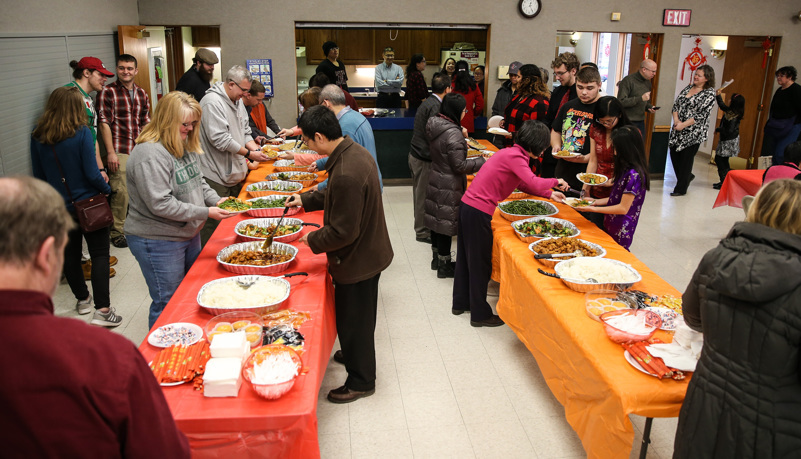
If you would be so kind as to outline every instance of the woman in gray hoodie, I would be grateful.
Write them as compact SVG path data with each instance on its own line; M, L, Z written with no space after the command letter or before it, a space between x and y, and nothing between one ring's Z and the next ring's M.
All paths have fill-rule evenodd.
M175 91L166 95L157 105L153 118L137 139L128 164L127 175L130 204L124 229L131 251L137 260L147 283L152 301L149 316L149 325L151 329L159 316L201 251L199 232L208 218L219 220L234 215L216 206L224 200L203 179L197 156L202 153L196 127L202 112L199 103L184 92Z

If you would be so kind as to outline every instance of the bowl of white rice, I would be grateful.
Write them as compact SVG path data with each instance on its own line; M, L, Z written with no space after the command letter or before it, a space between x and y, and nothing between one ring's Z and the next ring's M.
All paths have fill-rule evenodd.
M569 288L576 291L585 293L589 291L599 289L626 290L630 288L636 283L642 280L641 274L629 265L620 261L608 258L586 257L580 257L558 262L554 269L556 273Z
M243 275L214 280L207 283L200 289L197 298L198 304L205 310L215 315L236 311L253 312L261 315L270 313L281 308L288 297L290 292L290 283L283 278L278 278L269 276L249 275ZM243 286L252 283L249 287Z

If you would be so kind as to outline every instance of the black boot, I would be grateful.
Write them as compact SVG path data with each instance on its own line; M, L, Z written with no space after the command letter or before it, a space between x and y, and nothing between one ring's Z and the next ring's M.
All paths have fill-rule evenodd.
M432 253L431 270L437 270L439 266L438 253L436 249L432 249Z
M453 278L455 270L455 263L451 261L451 255L447 255L445 256L438 256L438 261L437 278Z

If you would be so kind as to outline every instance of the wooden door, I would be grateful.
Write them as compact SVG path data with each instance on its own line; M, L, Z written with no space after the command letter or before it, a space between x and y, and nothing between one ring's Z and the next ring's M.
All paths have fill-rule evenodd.
M165 26L166 58L166 64L168 71L167 92L174 91L178 81L188 69L184 67L183 36L181 26Z
M745 158L758 157L761 149L762 137L762 131L770 109L769 105L772 97L776 59L769 59L766 63L766 67L762 68L764 49L759 45L766 37L729 36L723 75L718 77L717 86L728 80L734 79L733 83L724 90L725 95L724 99L728 103L732 94L738 93L744 96L746 102L745 115L740 125L740 157ZM712 148L717 148L717 136ZM760 107L760 102L763 98L764 107Z
M412 30L410 37L410 48L411 54L422 53L426 60L427 64L432 65L440 65L440 33L436 30L428 30Z
M126 26L120 25L118 28L118 41L120 54L130 54L136 58L139 72L133 81L145 90L148 95L151 95L150 76L147 46L147 39L142 37L141 33L145 30L145 26L133 25L135 26ZM116 61L112 65L116 74ZM150 109L152 113L152 101L150 101Z
M657 63L657 75L652 80L651 103L656 105L659 86L659 76L660 72L669 70L661 68L661 46L663 38L663 34L648 34L634 33L631 40L628 69L624 69L625 76L638 71L641 63L644 58L643 54L645 45L649 36L651 36L649 58L653 60ZM647 113L645 120L645 138L646 156L650 157L650 148L654 126L655 115ZM670 107L662 107L661 110L670 110ZM617 87L613 92L617 95Z
M408 29L378 29L374 31L374 56L376 64L383 62L383 50L387 47L392 47L395 52L395 63L403 67L409 63L412 54L418 51L412 51L411 44L411 36L414 32Z
M335 29L304 29L304 34L306 46L306 56L307 64L318 64L323 61L326 57L323 52L322 45L327 41L332 41L337 42L337 33ZM340 48L340 60L346 51L342 47L341 43L337 43Z
M340 49L340 59L347 65L374 65L378 63L373 58L374 49L373 42L373 31L370 29L341 29L337 31L338 45Z

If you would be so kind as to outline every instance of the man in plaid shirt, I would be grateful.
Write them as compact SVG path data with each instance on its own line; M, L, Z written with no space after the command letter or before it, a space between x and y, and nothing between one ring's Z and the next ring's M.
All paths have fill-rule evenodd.
M130 153L141 130L150 120L148 94L133 81L138 72L136 57L123 53L117 60L116 72L117 80L107 86L98 94L96 106L98 111L99 131L107 153L107 166L109 177L109 183L113 192L110 203L114 219L114 224L110 233L111 242L117 248L128 247L123 231L123 227L128 209L128 197L126 175L126 164Z

